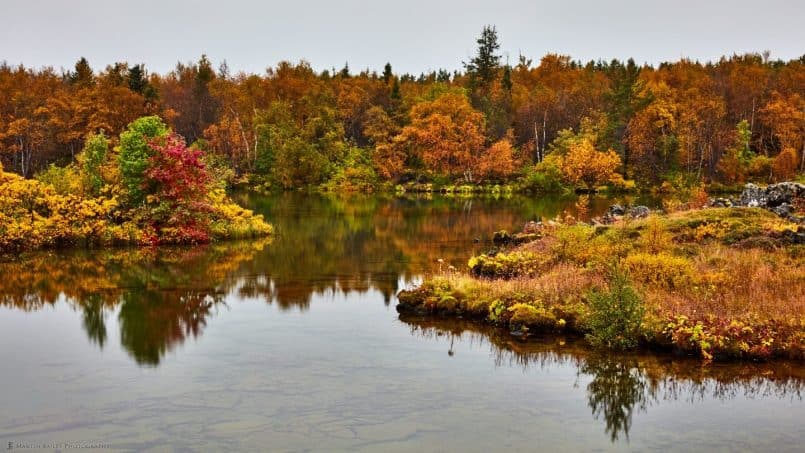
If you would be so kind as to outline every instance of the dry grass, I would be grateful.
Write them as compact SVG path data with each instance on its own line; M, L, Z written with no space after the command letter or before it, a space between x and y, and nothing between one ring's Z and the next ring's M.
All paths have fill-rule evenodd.
M556 329L586 332L590 312L589 297L592 292L604 290L609 286L608 277L615 268L626 273L641 296L646 310L643 332L645 342L667 344L711 358L716 354L760 358L776 356L805 358L805 247L787 243L781 232L797 226L770 213L757 209L704 209L622 223L602 228L580 224L547 226L542 239L522 245L508 253L482 258L488 268L502 270L482 275L493 278L475 278L465 274L453 272L431 278L418 290L401 295L401 309L449 314L459 312L504 325L532 317L544 329L546 316L557 319ZM533 272L535 255L540 263L539 272ZM515 262L521 257L527 257L528 263Z

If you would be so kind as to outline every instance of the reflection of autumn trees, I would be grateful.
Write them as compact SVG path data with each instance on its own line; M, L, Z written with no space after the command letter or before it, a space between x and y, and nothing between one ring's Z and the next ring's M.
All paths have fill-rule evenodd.
M754 397L771 396L801 399L805 386L805 368L797 364L781 362L769 363L734 363L702 367L700 361L646 354L622 354L602 353L589 348L580 340L553 337L542 340L520 341L502 330L464 320L427 318L401 314L399 318L410 326L412 334L429 338L445 336L449 355L453 356L453 345L457 338L475 344L489 344L498 365L518 365L524 368L568 364L576 367L579 382L590 380L585 386L588 404L595 419L604 423L605 431L614 443L621 435L628 437L634 414L648 411L651 406L661 401L678 400L694 401L708 398L727 400L740 396Z
M39 310L62 299L83 314L83 325L90 340L103 347L107 340L106 315L117 311L122 346L141 364L157 365L165 352L188 338L200 335L214 306L223 302L224 296L235 283L232 277L241 262L248 260L265 245L265 241L249 243L232 243L198 248L123 249L57 254L35 253L17 261L0 263L0 272L7 277L0 282L0 304L24 310Z
M233 242L194 248L124 249L31 254L19 260L0 264L0 304L31 312L54 304L62 297L83 314L83 325L90 340L104 347L109 335L104 316L117 312L123 345L139 363L156 365L166 351L189 336L199 335L213 310L231 292L277 304L281 309L306 308L314 294L381 292L387 305L399 290L400 283L437 270L436 260L443 259L446 266L464 267L469 257L492 246L488 239L495 230L520 228L526 220L559 216L568 206L572 212L575 200L514 198L504 199L427 197L389 198L358 196L347 198L289 194L270 196L244 195L242 201L272 220L277 235L266 248L264 242ZM590 214L601 213L610 203L604 199L593 199Z
M374 289L382 293L387 304L399 289L400 279L407 281L434 270L437 259L443 259L446 265L464 267L469 256L492 246L488 240L495 230L521 228L526 220L559 216L567 209L574 211L573 199L512 197L508 199L444 197L438 196L383 198L357 195L348 197L286 194L271 196L244 195L240 201L272 220L278 239L266 250L244 265L244 273L261 277L248 279L238 288L244 296L263 297L285 308L307 306L313 293L324 294L331 291L362 292ZM594 199L590 214L600 214L610 205L607 199Z

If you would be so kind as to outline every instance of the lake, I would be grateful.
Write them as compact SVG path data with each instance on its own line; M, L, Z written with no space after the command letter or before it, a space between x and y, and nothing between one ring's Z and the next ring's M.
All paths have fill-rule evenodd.
M517 230L528 220L576 214L575 200L530 197L476 198L433 196L378 197L338 197L289 193L275 196L240 195L240 201L266 216L275 226L274 238L189 248L83 250L35 253L0 267L0 448L42 447L53 450L54 444L95 443L119 451L411 451L645 451L800 451L805 443L805 365L794 363L738 363L703 366L699 360L656 354L601 354L573 338L549 337L522 342L501 331L460 320L451 321L399 316L395 309L395 293L420 281L424 274L464 267L470 255L489 249L493 230ZM613 200L595 198L584 216L603 213Z

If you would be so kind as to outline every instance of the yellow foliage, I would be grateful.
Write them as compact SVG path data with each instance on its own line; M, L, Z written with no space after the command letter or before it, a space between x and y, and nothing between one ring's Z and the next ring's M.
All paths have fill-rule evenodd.
M147 215L139 210L122 210L116 196L87 198L72 194L59 194L52 185L35 180L27 180L15 174L3 172L0 166L0 252L15 252L46 247L86 245L139 244L151 243L155 234L150 227ZM212 236L219 239L264 236L271 233L271 226L260 217L232 202L221 189L217 189L209 195L212 207ZM163 234L172 234L170 229Z
M623 178L616 171L621 165L620 157L612 150L601 152L596 150L591 140L585 138L570 144L567 155L563 158L561 169L566 179L575 185L583 184L588 190L606 183L623 184Z
M683 257L674 256L666 253L651 254L645 253L636 253L627 256L620 261L632 278L637 282L666 289L677 289L692 285L696 282L693 262Z

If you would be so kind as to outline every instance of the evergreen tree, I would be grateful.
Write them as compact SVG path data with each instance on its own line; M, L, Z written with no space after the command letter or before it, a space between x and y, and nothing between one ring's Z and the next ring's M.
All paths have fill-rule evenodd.
M399 81L396 77L393 80L393 82L391 92L391 99L395 100L396 101L400 101L402 98L400 90L400 86Z
M75 63L75 71L69 75L69 79L70 83L76 85L84 87L90 86L95 83L94 77L94 73L87 59L82 57Z
M391 64L387 62L384 68L383 75L383 79L386 84L388 84L392 77L393 76Z
M513 85L511 77L512 68L507 64L504 68L501 82L503 87L506 91L510 93L512 89Z
M494 79L498 68L499 68L501 56L496 53L499 49L497 32L495 26L485 26L482 31L481 35L476 41L478 45L477 55L471 59L469 63L464 63L465 69L470 76L471 84L489 85Z
M143 94L146 87L148 83L145 77L145 73L144 68L142 64L131 66L128 70L127 79L128 77L128 85L131 90L138 93Z

